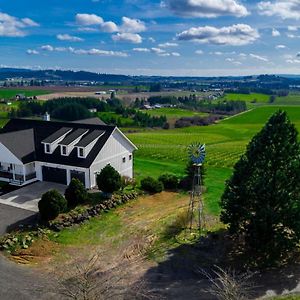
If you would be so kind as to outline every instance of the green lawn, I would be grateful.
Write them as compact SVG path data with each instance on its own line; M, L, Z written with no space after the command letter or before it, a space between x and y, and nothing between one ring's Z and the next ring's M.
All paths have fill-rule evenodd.
M241 100L247 102L251 102L256 100L257 103L268 103L269 101L270 95L263 94L257 93L246 94L242 94L228 93L229 94L225 94L225 99L234 101Z
M178 129L150 131L134 133L128 134L128 137L136 144L139 149L136 153L135 158L135 174L138 179L151 175L156 177L165 172L171 172L182 175L187 159L187 146L193 142L201 142L207 144L207 157L206 159L207 173L206 185L208 189L206 196L209 210L213 213L218 214L218 203L224 187L225 180L229 178L235 163L244 152L246 147L250 140L262 127L271 115L273 113L280 108L279 106L262 106L237 116L223 120L217 124L203 127L191 127ZM286 107L280 107L286 110L291 119L300 131L300 107Z
M275 102L276 105L300 105L300 93L292 92L294 93L290 93L288 96L284 97L276 97Z
M106 123L107 123L107 119L108 120L111 118L113 118L120 121L122 127L129 127L134 125L134 121L133 120L129 118L125 118L121 116L114 112L98 112L97 115L98 117Z
M186 117L201 116L201 117L209 115L207 113L195 112L190 110L177 108L161 108L159 109L155 109L146 111L149 115L154 116L159 116L163 115L167 117L168 120L173 119L178 119L182 117Z
M7 99L14 98L16 94L23 94L28 97L40 95L52 93L50 91L40 90L33 90L15 89L7 89L3 88L1 89L0 90L0 99L3 98Z

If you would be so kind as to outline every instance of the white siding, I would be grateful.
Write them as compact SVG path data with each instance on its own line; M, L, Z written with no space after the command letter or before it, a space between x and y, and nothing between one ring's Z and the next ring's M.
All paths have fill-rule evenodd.
M0 162L2 163L6 163L10 164L10 163L14 164L18 164L22 165L22 162L11 152L1 143L0 144Z
M133 177L133 152L135 148L122 136L118 130L115 130L113 134L111 135L91 166L90 169L91 187L94 187L96 185L95 174L99 172L108 164L115 168L122 176L127 176L131 178ZM123 158L125 158L125 163L123 162ZM129 160L130 154L131 156L131 160Z

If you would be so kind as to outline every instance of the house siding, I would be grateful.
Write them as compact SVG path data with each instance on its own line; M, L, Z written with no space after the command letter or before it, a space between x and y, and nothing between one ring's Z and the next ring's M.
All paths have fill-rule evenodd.
M93 163L90 168L91 188L96 186L96 174L100 172L108 163L113 167L123 176L127 176L131 178L133 177L133 152L135 148L116 130L110 137L105 144ZM128 159L131 154L131 160ZM123 162L123 158L125 158L125 162Z

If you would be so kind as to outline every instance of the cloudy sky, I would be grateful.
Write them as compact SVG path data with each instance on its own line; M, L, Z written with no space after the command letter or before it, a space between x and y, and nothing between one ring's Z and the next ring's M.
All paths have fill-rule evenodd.
M81 70L88 70L98 72L127 74L205 76L234 75L243 75L267 73L286 73L300 74L300 0L253 0L249 1L237 0L69 0L2 0L0 4L0 65L12 67L53 68Z

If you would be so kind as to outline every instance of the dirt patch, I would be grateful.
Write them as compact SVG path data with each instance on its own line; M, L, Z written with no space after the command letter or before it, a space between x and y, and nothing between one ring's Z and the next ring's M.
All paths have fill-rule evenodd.
M38 240L33 243L32 246L27 249L24 249L20 250L16 253L11 255L10 258L15 262L19 264L34 265L44 266L46 267L48 263L50 263L53 257L59 250L60 246L57 244L45 238Z

